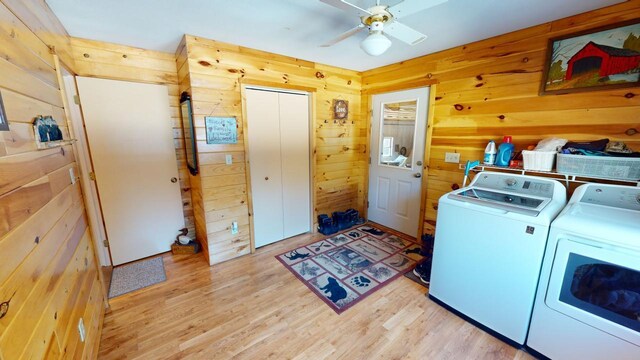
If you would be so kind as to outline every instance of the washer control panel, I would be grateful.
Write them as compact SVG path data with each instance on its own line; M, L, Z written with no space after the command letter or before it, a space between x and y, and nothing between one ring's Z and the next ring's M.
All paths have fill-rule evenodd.
M547 181L544 179L528 177L529 176L516 176L509 174L485 173L481 173L477 175L472 184L474 186L498 190L502 190L515 193L526 194L546 198L550 198L553 196L554 186L555 185L553 181Z
M596 184L589 184L583 194L580 200L581 203L595 204L631 210L640 211L640 188L635 187L617 186L607 186Z

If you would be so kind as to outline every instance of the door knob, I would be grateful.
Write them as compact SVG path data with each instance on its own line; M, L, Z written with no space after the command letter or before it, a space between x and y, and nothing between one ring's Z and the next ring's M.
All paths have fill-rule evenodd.
M265 180L269 180L269 177L265 177Z
M176 183L178 181L176 177L172 177L171 180L172 183Z
M421 173L415 173L414 176L416 178L421 178L422 174L421 176Z

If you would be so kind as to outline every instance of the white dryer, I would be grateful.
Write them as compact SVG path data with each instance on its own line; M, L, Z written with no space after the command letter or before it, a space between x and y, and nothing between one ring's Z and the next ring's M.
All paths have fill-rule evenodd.
M496 336L516 346L524 345L531 315L539 275L550 225L552 221L566 204L566 189L560 182L551 179L501 173L482 172L477 175L469 186L444 195L439 200L429 297L438 303Z
M547 357L554 359L577 359L640 360L640 188L636 187L594 184L581 185L575 192L567 206L552 224L535 302L527 346Z

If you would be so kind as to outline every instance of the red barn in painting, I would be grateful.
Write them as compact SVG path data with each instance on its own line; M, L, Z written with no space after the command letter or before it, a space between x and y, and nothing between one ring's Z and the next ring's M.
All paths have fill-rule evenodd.
M621 73L636 68L640 66L640 52L598 44L590 42L568 60L568 67L566 73L565 80L570 80L574 75L578 75L582 73L598 70L600 77Z

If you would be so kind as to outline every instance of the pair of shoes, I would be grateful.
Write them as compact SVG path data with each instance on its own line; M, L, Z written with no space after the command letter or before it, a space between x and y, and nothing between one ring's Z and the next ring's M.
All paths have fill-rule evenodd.
M431 259L422 262L416 266L413 270L414 275L416 275L420 280L422 282L427 285L429 285L430 281L431 269Z

